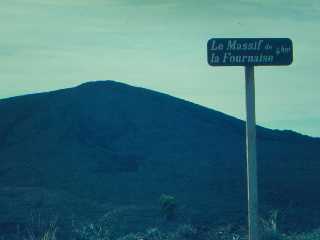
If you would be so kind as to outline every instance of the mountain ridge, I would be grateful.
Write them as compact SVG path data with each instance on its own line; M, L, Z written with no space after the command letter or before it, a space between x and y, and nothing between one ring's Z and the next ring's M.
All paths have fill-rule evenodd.
M167 97L193 105L200 108L215 112L224 116L232 119L241 121L243 124L246 121L241 119L225 113L221 111L216 110L212 108L208 107L177 97L171 95L166 93L163 93L145 88L136 86L132 86L126 83L120 82L113 80L94 80L96 81L91 81L80 84L76 86L61 89L53 90L42 92L23 95L14 96L0 99L0 107L2 103L14 101L21 98L27 97L42 96L45 94L47 95L58 94L65 91L69 91L75 90L81 88L94 87L92 88L101 87L118 87L118 91L120 87L133 88L137 90L147 91L151 93L156 94ZM261 130L269 130L278 133L286 135L290 135L291 137L295 135L301 137L306 137L311 138L315 140L319 140L320 142L320 137L307 135L308 134L303 134L297 131L289 129L272 129L258 125L256 126Z

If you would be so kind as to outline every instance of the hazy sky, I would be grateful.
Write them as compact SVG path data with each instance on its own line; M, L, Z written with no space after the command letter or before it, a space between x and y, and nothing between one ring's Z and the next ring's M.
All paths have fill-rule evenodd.
M265 67L256 67L256 112L258 124L271 128L290 129L313 136L320 136L320 80L319 76L320 48L320 0L152 0L0 0L0 98L69 87L93 80L110 79L167 93L226 113L242 119L245 119L244 71L242 67L209 67L206 61L206 44L208 39L214 37L288 37L292 39L294 48L294 61L291 66Z

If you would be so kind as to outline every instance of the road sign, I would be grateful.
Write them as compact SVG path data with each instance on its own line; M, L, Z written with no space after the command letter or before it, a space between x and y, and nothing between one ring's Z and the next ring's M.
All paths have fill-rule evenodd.
M213 38L208 41L207 46L207 56L208 64L212 66L240 66L253 65L257 66L280 65L291 65L293 58L293 52L292 41L287 38Z
M255 108L254 66L283 65L291 65L293 58L293 52L292 41L287 38L213 38L208 41L207 46L207 60L209 65L214 66L245 66L245 78L246 100L246 141L247 175L248 212L249 240L259 240L258 219L258 187L257 172L256 149L256 131Z

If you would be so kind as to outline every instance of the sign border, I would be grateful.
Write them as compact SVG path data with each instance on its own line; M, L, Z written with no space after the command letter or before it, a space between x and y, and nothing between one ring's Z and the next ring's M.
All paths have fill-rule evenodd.
M291 39L289 38L246 38L242 37L244 38L210 38L207 42L207 64L213 67L232 66L288 66L292 64L293 62L293 43ZM290 56L290 57L288 62L281 64L282 63L278 64L270 63L272 64L267 63L247 64L236 64L238 63L232 64L222 64L224 63L218 64L211 64L210 58L211 54L209 53L214 51L210 50L209 50L211 46L209 48L209 42L210 44L212 40L245 40L252 41L263 40L268 41L272 40L281 41L279 40L287 41L289 42L291 49L290 54L287 55ZM241 55L244 56L245 56L245 54ZM225 52L227 51L221 50Z

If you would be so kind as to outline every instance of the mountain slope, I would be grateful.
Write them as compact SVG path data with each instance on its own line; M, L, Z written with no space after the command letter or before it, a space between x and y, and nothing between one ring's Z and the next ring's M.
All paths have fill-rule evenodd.
M245 128L244 122L219 112L160 93L111 81L100 81L83 84L73 88L0 100L0 187L4 197L0 199L0 203L7 207L0 214L0 222L23 221L31 209L58 211L62 205L70 210L68 214L75 212L86 215L93 215L112 206L122 206L157 207L159 197L163 192L177 197L179 204L193 221L237 221L244 218L246 209ZM288 131L275 131L258 127L259 199L262 205L286 210L291 221L301 220L305 211L316 212L320 198L320 190L314 186L320 179L319 174L320 167L319 158L320 140ZM21 188L26 196L31 191L39 193L35 189L48 193L28 200L21 198ZM53 201L51 196L56 196L57 201ZM306 224L313 224L306 218Z

